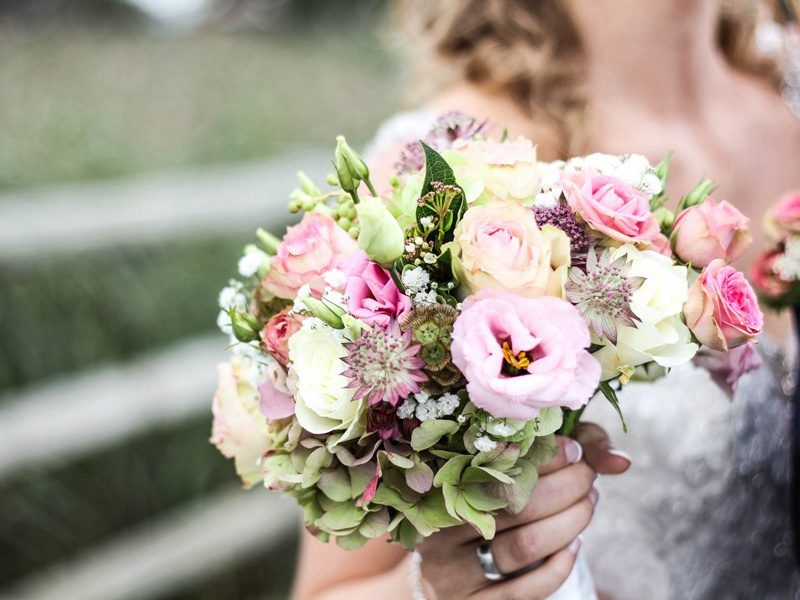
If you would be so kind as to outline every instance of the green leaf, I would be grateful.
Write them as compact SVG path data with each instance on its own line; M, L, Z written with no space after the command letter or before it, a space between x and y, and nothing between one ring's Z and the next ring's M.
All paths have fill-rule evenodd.
M462 473L467 466L472 461L472 456L468 455L460 455L450 459L435 475L433 483L435 487L441 487L445 484L457 485L461 478Z
M512 513L519 513L525 506L528 502L535 486L538 481L538 471L535 462L527 459L522 459L517 463L521 468L520 474L515 477L513 483L495 486L492 490L501 497L508 499L508 505L507 510Z
M344 503L339 503L331 509L326 511L316 522L317 525L335 535L339 532L349 533L359 526L368 513L357 507L354 502L346 502Z
M413 454L413 458L414 466L406 471L406 480L410 488L420 493L428 492L432 488L434 474L430 466L421 460L417 454Z
M462 487L461 493L470 505L477 510L485 512L489 512L505 508L510 503L507 499L496 493L492 486L484 484L479 484L475 483Z
M336 541L337 545L345 550L351 551L356 550L364 546L368 539L359 532L353 532L343 536L337 536Z
M396 466L402 469L409 469L414 467L414 462L410 459L395 453L382 450L378 452L378 458L385 457L390 462Z
M321 478L321 469L329 467L332 463L333 457L331 453L324 447L318 447L309 454L303 473L303 479L302 483L303 487L310 487L316 483Z
M533 463L536 468L540 468L549 462L558 453L558 446L554 435L552 435L535 438L534 442L529 451L525 454L523 458Z
M615 390L611 387L610 382L600 382L600 390L616 411L621 421L624 433L627 433L627 426L624 419Z
M443 493L439 490L433 490L422 499L422 500L411 508L405 511L407 519L412 522L419 533L426 537L438 531L443 528L458 524L460 520L449 514L446 508Z
M414 550L417 542L420 538L420 535L414 526L408 519L404 519L400 524L397 539L403 547L410 551Z
M316 486L329 498L338 502L342 502L352 499L351 493L352 491L350 478L345 467L341 466L337 468L323 470Z
M496 524L493 516L472 507L463 495L459 495L455 501L455 509L458 515L473 526L485 539L489 540L493 538L495 534Z
M391 507L403 512L411 508L412 504L404 500L398 491L390 487L384 483L378 485L374 498L373 496L372 503Z
M374 462L370 462L348 468L349 478L350 476L351 498L357 498L363 494L368 484L375 474L376 466Z
M420 140L425 156L425 176L420 195L423 196L433 190L431 183L435 181L447 185L459 187L453 169L441 155L425 143ZM465 196L462 190L452 201L449 211L452 217L447 218L448 223L444 230L449 234L461 219L467 207ZM416 217L418 223L423 217L435 215L435 213L428 205L417 206ZM452 239L452 235L446 235L445 241Z
M389 512L387 508L382 508L381 510L368 514L357 531L365 537L370 539L379 537L387 533L390 522Z
M429 448L433 446L445 435L452 435L457 432L459 426L455 421L445 420L430 420L424 422L412 432L411 445L414 450L418 452Z
M538 428L536 431L536 436L545 436L556 432L560 428L563 421L563 410L559 407L553 407L541 410L538 416Z
M483 472L489 477L494 480L499 481L503 483L513 483L513 478L507 473L491 468L485 466L475 467L475 468Z

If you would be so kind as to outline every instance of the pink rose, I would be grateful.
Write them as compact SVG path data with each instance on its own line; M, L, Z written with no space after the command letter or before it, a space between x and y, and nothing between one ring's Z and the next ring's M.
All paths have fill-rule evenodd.
M289 315L291 307L286 307L282 311L270 318L267 324L263 329L261 335L262 342L261 343L262 348L273 356L279 363L285 367L288 363L288 340L302 325L302 321L295 316Z
M259 411L259 396L256 390L249 384L244 376L244 367L236 359L218 366L218 389L212 403L213 420L211 441L225 457L235 459L236 470L247 489L264 478L259 461L272 447L268 431L267 421Z
M748 230L750 220L730 204L724 201L718 204L708 196L703 203L691 207L681 212L676 218L671 239L675 253L680 259L699 268L706 267L713 259L722 259L727 263L732 262L744 252L753 240Z
M768 213L765 219L765 228L769 237L776 242L782 241L791 234L796 233L800 233L800 190L796 190L781 197Z
M465 376L470 400L496 417L529 420L535 418L542 409L552 407L580 408L586 404L599 384L601 368L596 359L585 350L590 344L590 331L576 308L567 302L553 297L525 298L512 293L484 291L464 301L463 310L455 322L452 337L452 360Z
M750 274L750 278L756 288L760 293L769 298L777 298L788 292L791 288L791 283L783 280L777 274L773 266L776 260L784 255L782 250L774 249L763 253L758 256L751 265Z
M347 274L347 280L344 291L347 298L347 306L350 314L371 326L375 324L383 328L387 327L392 319L398 319L412 310L412 304L410 298L400 292L386 269L369 260L365 252L360 251L342 266L342 270Z
M539 228L533 211L516 202L493 199L486 204L469 208L455 230L455 240L445 246L452 251L453 272L459 282L459 294L464 297L484 288L511 291L527 297L547 295L561 296L570 260L570 241L564 232L550 225Z
M726 352L722 352L705 348L697 354L694 360L695 364L707 370L715 383L731 398L738 388L739 379L747 373L760 368L763 363L762 359L754 343L750 342Z
M763 316L752 288L746 280L743 274L720 259L714 259L702 272L690 289L684 311L687 325L701 343L715 350L727 351L753 340L760 333L763 326Z
M258 388L260 398L259 409L261 413L271 420L278 420L290 417L295 414L295 403L287 384L287 375L282 366L277 363L273 363L267 367L267 378Z
M358 251L357 243L330 218L319 213L309 212L298 225L289 228L286 235L278 245L276 255L271 259L269 272L263 283L265 288L280 298L294 299L299 288L306 284L310 285L312 290L318 294L323 293L325 288L323 273L329 270L337 268Z
M561 174L561 182L569 206L582 217L584 221L596 230L612 239L625 243L650 243L656 240L661 232L656 218L651 212L648 199L645 194L616 177L601 175L591 171Z

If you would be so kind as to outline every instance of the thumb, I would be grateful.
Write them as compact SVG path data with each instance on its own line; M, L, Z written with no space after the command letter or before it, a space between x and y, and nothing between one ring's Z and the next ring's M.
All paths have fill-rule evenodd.
M584 450L585 461L599 474L621 474L628 470L631 464L631 459L628 455L612 446L609 438L605 431L597 425L592 423L580 423L576 428L574 434L575 439L581 444Z

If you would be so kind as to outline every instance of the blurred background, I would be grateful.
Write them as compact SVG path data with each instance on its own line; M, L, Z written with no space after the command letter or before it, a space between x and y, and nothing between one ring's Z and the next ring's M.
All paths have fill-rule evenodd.
M155 599L274 599L287 598L299 530L291 504L261 488L243 492L232 465L209 444L216 363L225 359L226 338L215 332L217 292L235 272L237 258L259 225L280 233L291 219L285 208L299 167L321 178L328 170L337 134L344 133L355 147L362 147L382 120L402 107L403 81L393 57L386 2L375 0L0 0L0 598L80 600Z

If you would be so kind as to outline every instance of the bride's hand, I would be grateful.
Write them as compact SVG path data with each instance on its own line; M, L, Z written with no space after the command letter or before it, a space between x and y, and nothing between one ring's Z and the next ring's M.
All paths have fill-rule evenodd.
M584 447L569 438L558 437L559 454L540 470L540 477L529 502L519 514L512 515L502 511L496 518L498 531L490 544L495 563L501 573L513 573L542 561L541 565L516 577L494 582L486 579L477 559L477 549L483 539L469 526L446 529L432 536L419 545L424 579L437 600L472 598L479 600L497 600L546 598L561 586L572 569L580 542L578 536L590 522L597 499L597 493L593 486L597 473L622 473L631 464L627 458L611 449L604 431L595 425L586 424L576 432Z

